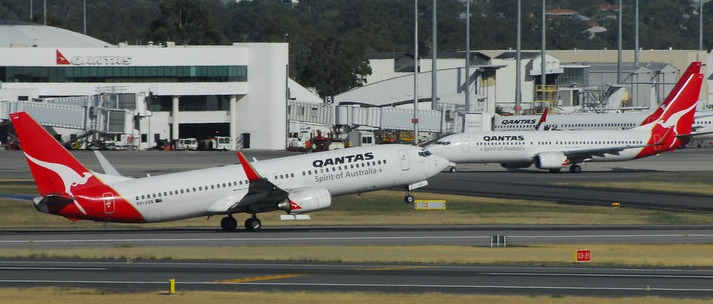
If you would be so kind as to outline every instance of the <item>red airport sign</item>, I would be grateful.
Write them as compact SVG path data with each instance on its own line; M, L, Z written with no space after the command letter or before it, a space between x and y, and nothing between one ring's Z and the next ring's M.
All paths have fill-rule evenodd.
M591 250L576 250L575 255L575 262L581 263L582 262L590 262L591 260Z

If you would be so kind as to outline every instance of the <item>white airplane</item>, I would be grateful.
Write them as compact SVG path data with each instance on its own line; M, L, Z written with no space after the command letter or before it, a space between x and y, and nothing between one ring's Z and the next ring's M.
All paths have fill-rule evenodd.
M646 123L648 117L654 117L660 115L660 111L671 101L672 93L679 90L682 83L678 82L661 106L652 112L647 111L616 113L605 113L599 114L579 113L571 114L549 115L545 112L541 115L494 116L492 125L493 131L521 131L544 130L619 130L630 129ZM694 116L693 129L698 132L707 133L713 130L713 111L697 111ZM685 79L691 75L700 73L701 62L692 62L680 78ZM713 137L704 135L696 137L696 139L708 139Z
M498 116L493 118L493 131L520 131L547 130L554 131L599 130L621 130L630 129L639 126L648 117L653 114L650 112L625 112L623 113L613 113L591 114L582 113L574 114L569 114L547 115L546 120L538 123L542 116L538 115L521 115L516 117L508 116ZM713 131L713 111L696 111L694 116L693 129L698 132L704 132ZM695 139L712 138L709 136L702 136Z
M683 79L679 90L673 93L671 101L654 120L644 125L626 130L592 130L551 132L553 131L516 131L486 132L450 135L440 139L435 143L427 147L433 154L441 156L455 163L498 163L507 168L526 168L534 163L537 168L557 172L568 165L570 172L577 173L581 172L581 167L577 164L589 161L619 161L636 159L676 149L689 141L691 134L693 118L704 75L696 74ZM455 166L450 171L455 172Z
M409 191L427 185L427 180L447 167L449 162L419 147L403 145L387 145L353 148L265 160L250 164L241 153L236 153L241 164L133 179L119 175L104 159L99 158L107 174L98 173L87 169L25 112L9 114L41 196L34 199L36 209L44 213L60 215L75 221L81 219L106 222L137 223L170 221L203 216L226 215L221 221L222 230L231 231L237 228L236 212L252 214L245 222L245 228L250 231L259 230L262 225L256 213L281 210L293 215L330 208L332 196L365 192L406 185L406 202L414 201Z

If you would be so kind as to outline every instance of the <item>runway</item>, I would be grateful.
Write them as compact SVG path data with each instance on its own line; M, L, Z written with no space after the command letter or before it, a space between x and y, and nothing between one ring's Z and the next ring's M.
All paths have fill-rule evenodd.
M232 247L269 246L344 246L367 245L379 246L384 245L460 245L489 247L492 235L506 235L510 246L519 246L539 244L703 244L713 242L713 226L594 226L564 225L549 226L545 225L501 226L459 226L433 226L421 227L399 226L355 227L266 227L258 233L238 232L223 232L218 229L120 229L114 228L99 230L0 230L0 249L79 248L95 248L102 247L119 248L129 246L228 246Z
M619 202L622 206L655 209L698 211L713 211L713 195L686 193L678 193L667 191L638 190L634 189L601 188L565 185L562 183L580 183L602 181L612 182L655 181L661 182L672 181L680 182L685 180L680 171L640 172L610 172L598 171L575 174L566 173L554 174L543 172L527 171L523 172L470 172L442 173L431 180L428 190L433 192L503 198L550 201L564 204L606 206L610 206L614 202ZM687 177L692 182L697 182L692 176L707 174L706 178L713 177L713 173L699 172Z
M168 279L176 279L176 290L267 291L313 291L411 293L472 293L536 295L621 296L709 297L713 291L713 270L683 269L653 269L623 268L491 266L315 263L227 263L172 261L147 261L125 262L99 261L6 261L0 261L0 285L5 286L25 287L30 286L70 286L125 291L145 291L168 290Z
M15 260L0 260L0 285L25 287L50 285L97 288L120 291L167 290L168 279L176 278L178 290L362 291L419 293L424 292L545 295L709 297L713 294L713 268L619 268L578 265L570 267L540 267L504 266L319 263L175 261L58 261L40 259L31 261ZM315 246L448 245L489 246L491 235L507 235L510 247L541 244L713 244L713 226L678 226L674 225L646 226L519 226L437 226L415 227L385 226L359 227L266 227L259 233L224 233L215 228L159 229L131 229L113 228L86 230L44 230L22 229L0 230L0 249L89 248L115 248L141 246L231 246L237 252L248 246ZM623 206L703 212L713 211L713 196L697 194L675 194L657 191L601 189L561 184L565 182L650 180L662 182L669 181L713 181L713 151L706 149L687 149L650 158L623 163L595 163L584 166L581 174L552 174L534 169L509 172L497 165L463 165L458 173L442 173L429 180L430 185L421 191L553 201L568 204L610 205L615 200ZM120 172L130 176L154 175L235 163L233 152L138 152L116 151L104 153ZM0 151L0 178L31 178L20 151ZM94 170L101 170L92 153L77 150L74 155ZM260 159L293 154L280 151L259 151L246 155Z

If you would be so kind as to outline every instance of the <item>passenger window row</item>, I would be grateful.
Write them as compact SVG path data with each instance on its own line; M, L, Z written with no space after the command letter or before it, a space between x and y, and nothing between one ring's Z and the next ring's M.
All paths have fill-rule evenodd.
M368 161L354 164L344 165L336 165L323 168L316 169L304 171L302 171L302 176L309 176L315 174L334 172L351 169L356 169L375 166L380 165L385 165L387 160L379 160L375 161L371 160L373 161Z
M234 187L240 185L249 185L249 180L241 180L225 183L221 183L202 186L192 187L148 194L138 195L135 197L136 201L150 199L163 198L178 195L187 194L193 192L197 192L230 187ZM355 164L331 166L312 170L302 171L302 176L306 176L316 174L328 172L335 172L350 169L355 169L369 167L386 164L386 160L378 160L374 161L368 161ZM287 173L285 174L273 174L273 180L278 180L290 178L295 178L295 173Z
M239 181L235 181L224 183L219 183L210 185L191 187L154 193L141 195L137 195L135 198L137 201L140 200L148 199L163 198L172 196L198 192L214 189L233 187L240 185L247 185L249 180L241 180Z

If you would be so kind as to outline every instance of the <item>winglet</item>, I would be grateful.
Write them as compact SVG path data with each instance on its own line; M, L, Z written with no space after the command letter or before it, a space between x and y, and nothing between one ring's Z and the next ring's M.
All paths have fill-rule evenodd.
M115 168L99 151L95 150L94 152L95 156L99 162L105 174L113 176L123 177L123 175L118 172Z
M247 160L243 154L241 153L243 152L237 152L237 156L249 181L253 181L262 179L262 178Z
M548 109L550 108L545 108L538 122L535 126L534 129L538 131L541 126L546 120L547 115L548 113Z

